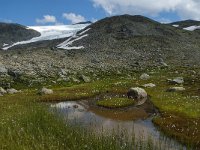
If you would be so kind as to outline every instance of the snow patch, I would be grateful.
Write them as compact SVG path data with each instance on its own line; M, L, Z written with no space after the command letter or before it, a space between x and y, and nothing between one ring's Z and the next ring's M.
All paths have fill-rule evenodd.
M10 45L5 43L4 42L3 47Z
M199 26L193 25L195 26L191 26L189 27L183 28L184 30L193 31L199 29L200 29L200 26Z
M92 28L89 28L85 30L78 34L81 35L82 35L90 30Z
M57 46L57 48L68 50L77 49L82 49L85 47L83 46L72 46L73 42L83 39L83 38L88 36L88 34L85 34L86 32L90 30L90 28L87 29L78 34L75 33L75 34L65 41Z
M6 45L1 49L6 50L14 46L18 45L27 44L40 41L51 40L63 38L69 37L75 34L79 31L83 29L89 25L91 24L78 24L76 25L66 25L48 26L31 26L26 29L32 29L37 31L41 33L41 36L32 38L32 39L25 41L21 41L8 46L9 45Z
M171 25L174 27L179 27L179 25Z

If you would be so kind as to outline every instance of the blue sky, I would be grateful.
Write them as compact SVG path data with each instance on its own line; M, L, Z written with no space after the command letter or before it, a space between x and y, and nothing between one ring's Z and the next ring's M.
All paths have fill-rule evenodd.
M96 20L103 18L107 16L118 15L122 14L143 15L162 22L168 22L186 19L193 19L200 20L200 13L199 9L200 7L200 3L196 0L141 0L140 1L136 0L1 0L0 11L0 22L12 22L19 23L25 25L40 25L63 24L68 24L75 23L79 21Z

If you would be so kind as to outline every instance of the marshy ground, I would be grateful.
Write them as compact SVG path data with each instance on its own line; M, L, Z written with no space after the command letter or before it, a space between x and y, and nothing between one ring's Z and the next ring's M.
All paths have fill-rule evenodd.
M48 84L48 88L53 89L54 93L51 95L37 95L37 89L21 89L22 93L0 97L0 148L3 149L131 149L135 148L148 149L163 149L163 147L156 147L150 139L149 140L137 143L135 140L130 141L125 138L122 138L114 134L109 136L103 134L99 135L88 131L77 125L71 125L67 123L58 115L49 110L49 102L57 103L63 101L75 101L93 99L99 95L110 93L117 95L126 95L128 89L132 87L139 87L148 83L154 83L157 87L149 88L145 88L154 107L158 110L159 114L153 117L153 122L159 130L169 137L178 140L186 146L192 149L198 149L200 145L200 94L199 87L200 83L199 74L199 68L187 69L189 68L178 68L174 69L152 70L146 70L145 73L148 73L151 77L147 80L142 80L139 78L142 72L125 72L118 75L109 74L104 76L99 80L95 80L90 83L71 84L66 86ZM127 98L118 97L113 99L103 98L102 100L94 101L97 103L90 108L94 112L97 106L104 107L97 112L102 115L113 116L112 113L105 113L104 109L112 109L114 106L114 111L120 112L135 104ZM166 92L167 88L174 87L166 80L181 76L186 81L181 85L187 90L180 92ZM133 117L129 112L124 118ZM121 118L125 115L122 113Z

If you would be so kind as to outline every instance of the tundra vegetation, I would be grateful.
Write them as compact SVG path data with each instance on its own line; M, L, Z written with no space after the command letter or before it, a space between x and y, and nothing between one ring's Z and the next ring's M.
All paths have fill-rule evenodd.
M70 149L130 149L134 148L147 149L164 149L153 143L151 139L146 141L136 142L133 138L130 142L125 135L124 139L114 134L111 136L106 136L106 134L98 135L87 131L83 128L79 126L73 126L63 121L63 119L49 110L49 102L55 102L77 100L86 100L101 94L110 93L118 95L125 95L129 88L141 86L147 83L154 83L157 87L149 88L145 88L152 102L159 111L159 115L153 118L153 122L161 131L170 137L179 141L189 148L198 148L200 140L200 112L199 85L200 81L198 73L191 75L193 72L184 68L179 68L177 74L177 68L173 69L165 68L167 69L161 69L145 70L146 73L150 74L150 78L147 80L141 80L140 77L144 70L140 72L126 71L120 74L114 74L110 73L102 75L99 80L93 80L89 83L70 83L65 85L61 84L46 83L53 91L53 93L44 95L39 95L37 90L43 87L40 85L30 88L23 88L22 84L19 89L23 91L15 94L7 94L0 98L0 141L1 149ZM103 99L96 102L100 107L121 108L134 105L134 102L125 97L119 98L113 97L115 98ZM174 86L166 80L171 79L178 76L182 76L185 80L182 86L187 90L179 92L167 92L167 89ZM194 68L195 72L199 72L199 68Z

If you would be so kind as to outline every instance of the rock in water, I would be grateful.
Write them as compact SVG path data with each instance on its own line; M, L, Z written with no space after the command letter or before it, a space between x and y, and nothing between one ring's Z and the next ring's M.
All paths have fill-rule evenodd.
M141 81L142 80L148 80L150 77L148 74L144 73L140 76Z
M43 95L52 94L53 94L53 90L52 89L48 89L44 87L39 91L39 94Z
M168 89L167 88L167 92L179 92L187 90L183 87L172 87Z

